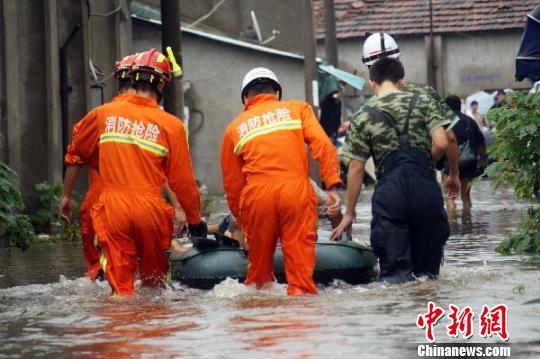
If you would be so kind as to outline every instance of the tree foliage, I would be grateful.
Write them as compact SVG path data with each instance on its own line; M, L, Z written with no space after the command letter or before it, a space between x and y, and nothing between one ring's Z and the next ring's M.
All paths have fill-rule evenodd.
M37 210L31 215L24 214L25 206L22 195L19 189L19 181L17 173L0 160L0 240L7 239L9 246L25 249L33 243L37 243L35 233L42 233L53 234L52 241L74 242L80 240L80 225L78 208L74 208L72 221L68 224L62 221L58 212L58 206L62 197L62 185L43 182L36 185L37 195L39 204Z
M496 126L495 140L489 150L489 156L498 159L488 167L487 172L489 176L495 180L496 184L512 185L515 189L516 196L533 202L521 232L505 240L497 247L497 251L504 254L519 253L540 253L540 211L536 205L539 201L540 183L540 93L526 95L517 93L512 93L507 96L508 105L489 111L487 116L489 122Z
M34 230L29 217L22 213L25 207L22 196L19 189L19 182L17 174L3 162L0 161L0 238L7 238L10 246L14 246L26 249L35 237Z

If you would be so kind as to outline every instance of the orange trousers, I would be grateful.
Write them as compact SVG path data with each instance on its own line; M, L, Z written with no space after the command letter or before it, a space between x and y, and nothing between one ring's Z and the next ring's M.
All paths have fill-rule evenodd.
M99 191L95 191L89 190L80 206L80 217L82 241L83 250L87 269L85 276L95 281L101 268L100 263L100 254L95 244L95 233L90 214L90 210L97 201L101 192Z
M288 284L287 294L291 295L316 294L317 290L312 276L315 262L315 250L317 215L317 201L311 185L308 179L295 180L273 183L250 183L243 190L240 205L240 211L242 223L249 249L248 256L249 261L246 284L255 284L259 288L269 282L274 281L273 268L273 259L278 236L281 242L284 258L285 271Z
M162 286L169 268L169 264L166 252L170 247L173 230L173 209L163 200L160 189L156 194L141 195L139 191L120 192L120 191L105 191L101 195L99 201L92 209L91 213L94 226L102 251L101 266L113 291L113 295L130 296L134 291L134 283L137 272L144 286Z

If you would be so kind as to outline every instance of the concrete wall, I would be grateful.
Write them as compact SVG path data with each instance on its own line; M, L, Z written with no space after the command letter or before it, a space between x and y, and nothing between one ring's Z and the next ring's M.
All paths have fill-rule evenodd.
M190 136L191 152L197 178L207 185L212 192L222 192L222 185L220 164L221 140L227 124L243 109L240 98L240 88L243 77L252 67L263 66L273 69L282 83L284 90L283 99L304 99L304 84L303 61L274 55L230 45L183 33L183 43L184 81L191 83L191 89L186 92L186 105L204 113L204 123L200 130ZM133 21L133 51L141 51L152 47L161 48L160 31L158 26L138 21ZM190 128L195 129L201 122L201 116L194 113L190 121Z
M0 161L7 162L8 160L8 154L7 137L6 139L7 131L7 117L5 114L7 103L5 82L6 78L6 73L2 71L0 73ZM0 43L3 44L6 42L6 35L4 21L4 6L0 6ZM0 45L0 70L2 70L5 68L5 47Z
M24 1L8 0L2 2L3 27L0 31L4 37L2 44L2 73L3 77L2 86L2 114L3 132L8 148L6 158L8 162L19 174L22 186L26 189L32 188L35 183L48 179L47 155L47 105L46 68L45 64L46 54L46 46L43 36L45 32L45 2L28 0Z
M111 74L115 67L116 61L131 53L131 20L128 3L117 0L93 0L88 3L88 10L90 14L88 21L88 53L94 64L104 75ZM93 80L92 93L92 108L100 103L99 98L101 94L106 102L117 94L117 83L112 75L98 81ZM110 13L118 8L121 3L125 8L108 16L102 15Z
M0 158L19 173L22 191L31 209L35 184L44 181L57 182L62 180L64 146L70 141L72 126L85 115L90 108L102 102L92 100L91 86L94 81L89 78L89 61L91 57L105 75L96 82L104 82L103 100L110 100L117 87L112 79L101 81L110 72L122 52L127 53L130 46L129 41L131 19L128 10L129 2L105 0L73 0L69 1L51 0L6 0L0 2ZM124 4L124 12L105 14L117 8L120 3ZM84 179L78 189L81 193L85 190ZM65 62L60 54L60 48L64 48ZM89 45L90 39L94 45L92 49ZM67 90L62 97L61 89Z
M499 31L481 33L445 35L443 43L444 63L443 62L445 87L446 93L461 95L467 95L482 89L521 88L530 88L529 83L525 81L517 83L514 78L515 70L515 57L520 46L522 31Z

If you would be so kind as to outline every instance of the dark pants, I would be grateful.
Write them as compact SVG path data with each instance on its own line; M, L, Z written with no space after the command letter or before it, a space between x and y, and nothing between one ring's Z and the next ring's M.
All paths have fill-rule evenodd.
M416 276L428 275L435 278L438 274L443 257L443 248L449 236L449 227L440 187L431 174L429 167L406 164L398 165L381 178L376 187L372 202L371 242L375 253L380 260L381 280L396 283L412 279Z

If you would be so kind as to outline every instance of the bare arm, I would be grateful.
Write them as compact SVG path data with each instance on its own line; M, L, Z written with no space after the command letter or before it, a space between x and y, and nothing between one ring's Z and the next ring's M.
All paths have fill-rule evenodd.
M432 159L435 161L439 160L446 152L448 148L448 141L444 129L440 127L433 130L431 134L432 142L433 140L431 151Z
M365 170L365 163L361 161L351 159L348 171L348 177L346 196L346 208L345 213L341 222L332 232L331 240L339 240L344 232L348 229L353 222L356 216L355 207L361 192Z
M168 198L174 210L174 217L178 223L178 227L175 230L174 234L179 235L185 229L187 229L188 224L185 212L181 206L175 193L170 187L166 181L164 188Z
M452 176L459 177L459 154L457 140L453 130L449 129L446 133L448 143L448 147L446 153L448 159L450 172L449 175Z
M453 131L450 129L446 131L446 135L448 142L448 147L446 151L447 158L449 163L449 175L446 179L444 186L445 195L450 198L455 198L460 195L461 191L461 184L459 176L459 153L457 140Z
M73 202L72 197L73 188L82 169L82 165L71 165L67 167L64 179L63 192L63 197L59 207L59 211L60 215L65 221L69 223L72 217Z
M347 176L348 184L346 194L346 209L345 213L347 214L356 215L355 207L361 192L365 171L365 163L360 161L355 160L351 160L349 167Z

